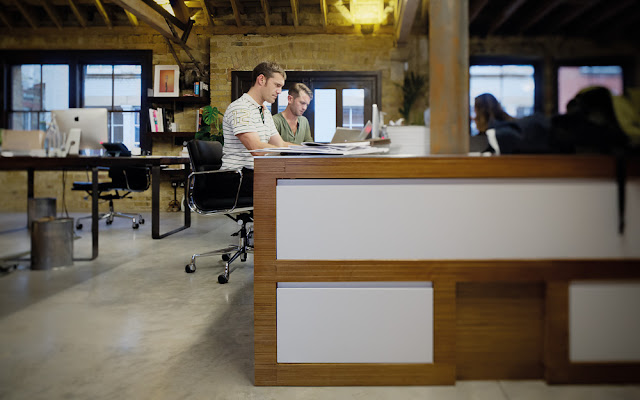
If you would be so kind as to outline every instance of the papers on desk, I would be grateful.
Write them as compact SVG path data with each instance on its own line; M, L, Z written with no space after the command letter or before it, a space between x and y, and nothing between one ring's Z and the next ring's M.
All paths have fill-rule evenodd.
M258 150L261 152L276 153L280 153L284 155L291 154L314 155L355 155L368 154L385 153L389 151L389 148L385 147L372 147L369 142L364 142L329 143L303 142L301 146L297 146L273 148L266 148Z

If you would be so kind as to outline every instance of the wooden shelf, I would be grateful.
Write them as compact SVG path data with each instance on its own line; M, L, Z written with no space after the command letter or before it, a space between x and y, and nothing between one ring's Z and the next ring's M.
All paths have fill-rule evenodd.
M149 133L153 136L168 137L194 137L196 132L151 132Z
M210 103L210 98L207 94L207 96L199 96L201 97L193 96L166 97L148 97L147 99L149 103L174 103L187 104L202 105L206 105Z

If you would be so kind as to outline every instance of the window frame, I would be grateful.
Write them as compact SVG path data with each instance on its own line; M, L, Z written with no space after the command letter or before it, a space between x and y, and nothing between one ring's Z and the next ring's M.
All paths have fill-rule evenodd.
M140 146L143 151L151 152L152 142L148 127L148 118L144 118L144 113L148 108L146 90L151 87L152 71L152 50L146 50L13 50L5 51L0 49L0 91L2 95L0 99L0 127L7 128L9 123L9 113L12 96L11 85L11 69L13 65L32 64L69 64L69 108L83 107L83 69L85 65L96 64L141 65L141 87L140 124Z
M381 104L382 92L382 71L285 71L287 76L283 90L288 90L294 83L303 83L312 90L330 88L332 84L338 86L337 90L350 89L362 89L363 84L367 85L365 92L364 121L372 120L372 104ZM253 83L251 79L252 71L232 71L232 102L240 97L249 90ZM315 119L315 100L312 99L307 110L303 115L309 120L312 135L315 139L314 125ZM336 111L336 124L342 127L342 97L337 92ZM273 115L277 114L277 105L275 101L270 108ZM371 90L369 103L366 91Z

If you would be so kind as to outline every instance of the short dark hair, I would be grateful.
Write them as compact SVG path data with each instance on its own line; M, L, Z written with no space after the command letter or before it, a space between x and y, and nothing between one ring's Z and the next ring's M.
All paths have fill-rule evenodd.
M295 98L297 98L300 94L302 92L306 93L309 97L311 99L313 99L313 94L311 90L305 85L302 83L296 83L292 85L292 86L289 90L289 95L290 95Z
M283 68L279 64L272 62L265 61L259 64L253 69L252 74L252 86L254 86L259 75L264 75L268 79L272 77L276 73L281 74L286 81L286 74Z

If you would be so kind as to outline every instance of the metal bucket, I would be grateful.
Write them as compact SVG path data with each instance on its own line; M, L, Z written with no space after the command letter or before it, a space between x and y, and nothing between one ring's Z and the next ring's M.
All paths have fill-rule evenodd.
M47 217L51 217L55 218L56 214L56 198L29 198L28 201L28 223L27 228L31 231L33 222L42 218Z
M43 218L33 222L31 237L31 270L44 270L57 267L73 265L73 228L74 220L71 218L53 219L49 218Z

